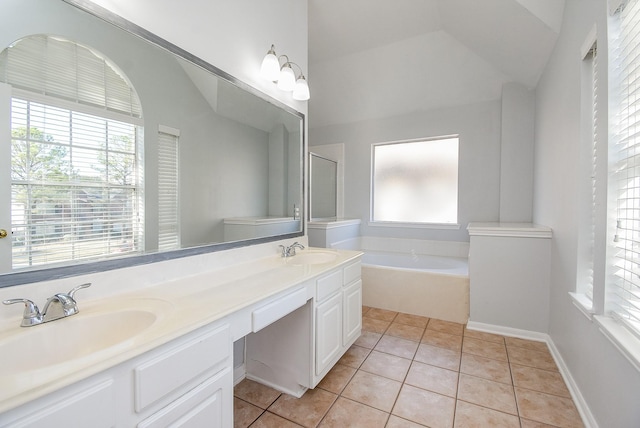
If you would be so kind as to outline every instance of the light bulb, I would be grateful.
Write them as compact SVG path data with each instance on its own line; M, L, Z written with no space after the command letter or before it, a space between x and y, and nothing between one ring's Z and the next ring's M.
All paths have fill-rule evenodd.
M295 85L292 97L296 100L303 101L309 100L310 94L309 88L306 80L303 75L300 75L295 84Z
M272 44L271 48L263 59L261 67L261 76L265 79L271 81L277 81L280 74L280 67L278 59L275 53L274 47Z
M293 91L296 81L294 72L289 63L285 63L282 68L281 68L277 86L280 90L287 91Z

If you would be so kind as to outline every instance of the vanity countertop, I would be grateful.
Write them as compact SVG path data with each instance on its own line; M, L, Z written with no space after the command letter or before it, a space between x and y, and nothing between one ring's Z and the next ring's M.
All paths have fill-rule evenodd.
M11 409L107 369L202 327L231 315L303 283L343 264L358 259L362 253L356 251L319 249L306 249L289 258L273 256L193 275L113 296L84 301L78 297L79 313L71 317L28 328L20 327L18 319L0 322L0 348L2 352L2 367L0 371L0 413ZM65 350L64 345L57 349L70 331L75 331L90 328L88 343L76 344L79 349ZM335 255L327 263L324 257L314 262L312 252ZM113 337L129 329L136 331L124 340ZM117 326L111 325L111 318L118 319ZM21 342L29 346L29 350L22 349ZM29 356L30 352L38 352L36 357ZM113 341L106 345L100 341ZM99 334L101 325L106 328ZM98 288L104 284L92 284Z

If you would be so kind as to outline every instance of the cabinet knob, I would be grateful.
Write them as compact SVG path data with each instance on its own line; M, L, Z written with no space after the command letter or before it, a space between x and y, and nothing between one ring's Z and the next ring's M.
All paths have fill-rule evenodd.
M7 237L8 235L7 231L4 229L0 229L0 239L3 238Z

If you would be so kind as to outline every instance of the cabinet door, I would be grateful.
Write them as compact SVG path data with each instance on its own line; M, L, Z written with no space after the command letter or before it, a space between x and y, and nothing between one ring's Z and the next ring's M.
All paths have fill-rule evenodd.
M340 353L342 349L342 293L339 292L316 308L316 375L320 375L328 366Z
M362 318L361 314L362 310L362 284L361 279L344 288L343 293L344 316L343 323L343 347L348 347L358 338L361 332L362 324Z

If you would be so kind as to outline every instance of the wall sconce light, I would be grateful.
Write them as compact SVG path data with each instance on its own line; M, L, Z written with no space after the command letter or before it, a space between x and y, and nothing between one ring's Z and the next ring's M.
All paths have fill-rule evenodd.
M281 90L289 92L293 91L293 99L301 101L307 101L310 97L309 87L306 80L299 65L290 61L286 55L276 56L274 45L272 45L264 58L261 67L261 74L263 78L277 83L277 87ZM292 66L296 66L300 71L297 78ZM280 60L284 58L284 63L280 66Z

